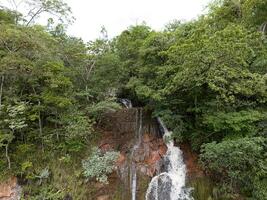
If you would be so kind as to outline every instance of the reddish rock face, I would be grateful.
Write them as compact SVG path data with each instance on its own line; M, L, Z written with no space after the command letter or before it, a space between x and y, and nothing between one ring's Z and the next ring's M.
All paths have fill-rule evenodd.
M12 186L11 186L7 184L1 184L0 187L0 198L6 197L10 197L12 193Z
M20 198L21 189L17 184L17 179L14 177L4 183L1 183L0 186L0 199L3 200L19 200Z
M146 132L143 136L143 142L146 143L153 141L155 138L151 135L150 135L147 133Z
M104 140L100 141L99 147L103 153L115 149L120 151L120 155L116 163L119 170L130 164L129 162L134 162L139 172L150 177L153 177L159 169L160 162L167 151L167 147L164 142L162 138L160 138L158 134L154 133L155 129L151 128L147 128L143 127L145 129L142 135L141 142L138 146L133 153L133 146L136 145L136 122L133 120L136 120L136 116L134 110L128 110L126 111L120 111L109 116L110 120L106 123L108 124L106 131L101 131L103 134L103 139ZM113 127L110 125L113 124Z
M112 151L111 150L113 149L111 144L107 143L100 145L99 147L102 152Z
M126 159L126 155L125 155L122 153L120 153L119 157L116 163L116 164L119 168L121 166L125 163Z
M156 120L151 117L151 113L150 112L140 108L132 108L128 109L124 109L110 113L106 113L101 120L101 124L99 124L97 128L101 135L102 139L98 145L102 152L106 152L112 150L119 151L120 154L116 164L117 171L109 176L109 186L106 185L98 189L95 199L101 200L107 198L113 199L112 193L117 187L122 188L124 194L118 194L124 196L120 199L130 199L131 195L131 174L133 169L136 169L138 180L145 180L150 181L150 177L152 177L158 172L160 172L163 156L167 153L167 148L163 140ZM144 187L143 182L137 182L137 199L143 199L145 190L141 193L142 188Z
M162 139L156 137L151 134L145 133L142 137L141 144L137 147L133 153L133 157L131 162L135 162L135 166L136 165L138 170L143 174L150 177L153 177L156 173L159 167L160 162L167 151L167 147L164 143ZM127 162L127 155L123 152L121 152L116 164L118 168L124 167ZM111 145L105 144L104 146L103 144L101 149L110 149L105 147L111 147Z
M192 151L192 149L190 145L186 143L182 143L184 144L179 144L183 152L184 158L185 163L187 167L187 174L189 178L193 178L193 179L198 177L202 177L204 176L204 172L203 171L200 167L198 163L198 154Z
M149 165L153 165L157 163L159 160L160 162L161 157L158 151L152 151L150 156L146 161L147 164Z
M161 145L159 148L159 153L162 158L166 153L167 151L167 146L164 144L165 145Z

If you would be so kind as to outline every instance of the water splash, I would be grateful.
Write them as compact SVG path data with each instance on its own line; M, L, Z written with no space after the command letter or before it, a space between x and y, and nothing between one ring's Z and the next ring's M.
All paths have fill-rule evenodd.
M165 172L162 173L154 177L153 178L150 183L146 193L146 200L194 200L190 195L190 189L185 187L186 173L186 168L185 164L183 160L182 152L179 147L174 146L174 142L171 138L171 134L159 117L157 122L159 122L160 128L164 134L165 143L169 149L164 157L164 162L166 166Z
M136 168L135 164L132 164L131 173L131 178L132 176L131 181L131 190L132 200L136 200L137 183L137 177Z

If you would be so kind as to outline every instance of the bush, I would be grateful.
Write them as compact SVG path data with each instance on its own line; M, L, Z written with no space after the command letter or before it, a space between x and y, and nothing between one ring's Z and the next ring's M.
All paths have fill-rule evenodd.
M266 188L262 187L266 181L266 171L267 167L266 156L266 139L262 137L254 137L252 138L245 138L234 140L226 140L220 143L213 142L203 145L200 158L202 164L205 169L213 174L213 177L220 181L221 183L226 185L233 191L229 191L234 193L241 189L241 193L246 194L246 196L251 196L255 199L263 199L256 196L262 193L263 195L267 192Z
M119 154L118 152L110 151L105 153L101 153L100 149L94 147L91 156L87 159L82 161L83 171L84 176L89 179L94 178L98 181L102 183L108 183L107 179L108 179L107 175L111 173L115 168L115 163L118 158Z

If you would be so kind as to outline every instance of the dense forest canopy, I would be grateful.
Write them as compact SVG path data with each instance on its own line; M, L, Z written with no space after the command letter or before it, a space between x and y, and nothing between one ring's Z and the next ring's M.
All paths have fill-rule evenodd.
M28 4L30 12L25 16L14 10L1 7L0 12L0 142L1 153L0 167L1 177L15 175L21 178L29 187L36 182L50 181L39 176L46 168L48 162L65 162L66 166L82 168L81 159L86 159L85 147L89 145L94 146L94 142L99 135L94 129L101 118L102 113L108 110L118 109L117 98L124 97L132 99L136 104L143 105L154 111L154 116L161 116L173 131L173 135L177 142L185 141L190 143L195 152L199 152L201 165L217 184L216 194L223 199L236 199L240 198L258 200L267 199L267 42L267 0L215 0L209 6L209 12L195 20L188 22L175 21L166 26L163 31L155 31L145 24L132 26L113 39L108 39L104 27L100 39L86 43L78 38L67 36L64 26L73 20L70 8L60 0L38 0ZM26 193L38 199L39 194L58 192L61 186L54 177L54 184L41 184L38 189L29 189ZM50 13L59 24L49 23L46 27L35 24L35 18L45 12Z

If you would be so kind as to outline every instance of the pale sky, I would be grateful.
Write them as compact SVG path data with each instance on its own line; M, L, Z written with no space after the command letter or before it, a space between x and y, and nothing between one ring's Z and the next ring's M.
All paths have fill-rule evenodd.
M119 34L124 30L131 25L139 24L144 21L151 27L156 30L160 30L169 22L175 19L182 20L188 20L196 18L199 15L203 13L205 8L211 0L65 0L72 8L73 14L76 19L75 23L69 28L69 34L81 37L86 41L98 38L100 34L101 26L105 26L108 32L110 38Z
M203 13L206 7L211 0L63 0L72 8L73 14L76 20L68 29L68 33L73 36L80 37L85 41L93 40L99 37L101 28L103 26L107 29L109 38L113 37L120 34L124 30L131 25L142 24L140 23L145 22L153 29L160 30L169 22L175 20L180 20L185 21L193 19ZM0 4L10 7L13 1L18 3L24 0L0 0ZM23 8L20 3L19 11L23 12Z

